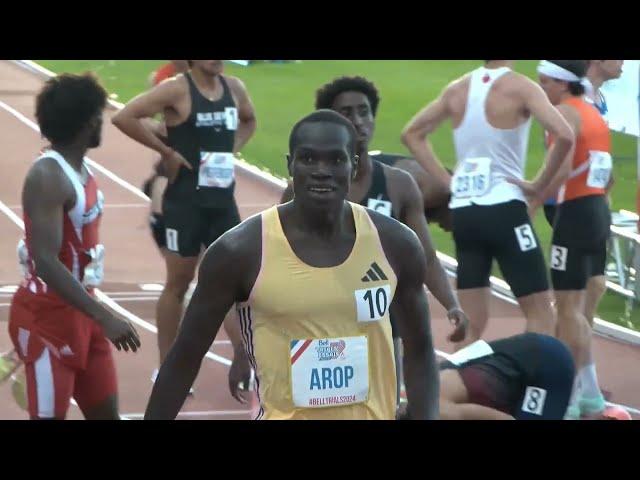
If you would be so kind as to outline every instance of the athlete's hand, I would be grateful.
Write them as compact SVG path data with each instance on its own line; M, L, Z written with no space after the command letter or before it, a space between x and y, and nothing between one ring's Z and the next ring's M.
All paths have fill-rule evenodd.
M134 353L141 345L138 333L131 323L127 320L119 318L107 311L104 316L98 320L103 329L106 336L114 345L119 351L123 349L127 352L131 349Z
M542 203L538 200L540 199L532 199L529 201L528 208L528 213L532 223L535 218L538 210L541 207Z
M189 170L193 170L191 165L178 151L172 150L171 154L162 157L162 162L163 162L169 183L173 183L176 179L178 175L180 168L184 167Z
M234 349L234 355L228 376L229 389L231 394L236 400L242 404L248 404L248 399L244 397L242 392L248 391L250 387L251 375L251 366L248 358L243 348Z
M539 198L541 193L540 188L535 182L533 182L513 177L507 177L506 181L519 187L525 195L529 203L536 202L542 203Z
M453 343L457 343L463 341L466 337L467 332L469 323L469 320L464 311L458 307L455 307L447 312L447 317L454 327L454 329L450 335L448 336L448 340Z

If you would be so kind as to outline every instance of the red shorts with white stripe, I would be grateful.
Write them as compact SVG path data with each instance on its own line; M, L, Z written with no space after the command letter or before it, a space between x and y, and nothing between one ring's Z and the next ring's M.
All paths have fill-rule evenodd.
M49 298L34 295L21 287L14 296L11 306L9 324L9 332L17 352L25 364L29 413L31 418L65 418L73 397L83 413L91 410L117 394L117 380L110 342L105 336L101 327L94 321L76 309Z

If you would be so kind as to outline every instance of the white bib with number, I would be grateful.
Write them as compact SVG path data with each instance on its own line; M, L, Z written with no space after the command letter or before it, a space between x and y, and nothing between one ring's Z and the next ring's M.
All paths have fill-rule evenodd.
M392 300L391 295L391 289L389 284L366 289L355 290L355 297L357 312L357 322L372 322L381 320L387 313Z
M233 154L228 152L201 152L200 157L200 162L198 184L199 187L208 187L227 188L234 182L234 170L235 166Z
M493 354L493 351L490 345L486 342L482 340L479 340L462 349L447 357L447 360L455 365L459 366L471 360L488 356Z
M102 284L104 277L104 247L102 244L98 244L87 252L91 259L90 263L86 266L84 270L83 285L87 287L96 287Z
M590 166L587 181L587 186L593 188L606 188L610 179L612 168L612 160L611 156L608 152L596 151L590 151L590 155L589 162Z
M225 125L228 130L237 130L238 124L238 112L237 108L233 107L225 107Z
M452 179L451 188L452 196L459 199L484 196L490 190L491 170L491 158L482 157L480 158L468 158L461 162Z
M373 210L386 216L391 217L392 215L392 202L380 199L370 198L369 197L367 207Z
M292 398L295 406L301 408L323 408L350 405L364 402L368 400L369 385L368 341L366 336L318 339L292 340L290 349Z

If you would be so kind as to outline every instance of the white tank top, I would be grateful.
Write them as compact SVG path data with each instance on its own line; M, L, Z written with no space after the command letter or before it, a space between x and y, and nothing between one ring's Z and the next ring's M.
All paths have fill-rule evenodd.
M524 178L531 119L512 129L501 129L493 127L487 119L485 111L486 99L491 88L497 79L511 71L508 67L493 69L481 67L472 72L466 109L462 123L454 131L454 142L458 161L451 185L452 197L449 208L459 208L474 204L481 205L493 205L515 200L519 200L526 203L525 197L520 188L506 181L506 177Z

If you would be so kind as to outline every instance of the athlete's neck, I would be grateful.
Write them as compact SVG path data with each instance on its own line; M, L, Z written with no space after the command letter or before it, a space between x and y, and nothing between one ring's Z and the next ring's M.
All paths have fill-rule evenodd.
M61 154L68 163L77 171L81 171L85 155L87 151L86 146L72 145L66 145L52 144L51 148Z
M593 86L593 93L596 95L600 88L606 80L593 66L587 72L586 76Z
M355 175L354 182L360 182L364 180L368 177L372 170L372 161L369 156L367 147L361 150L358 154L359 158L356 176Z
M338 236L342 231L344 223L344 219L348 205L344 201L330 207L326 206L318 207L309 205L305 206L300 201L296 202L294 197L293 206L293 212L296 224L298 229L306 233L328 239Z
M212 75L204 73L194 68L191 72L192 77L196 83L198 85L203 88L214 90L217 85L217 79L218 75Z
M490 69L496 69L504 67L512 68L513 62L513 60L491 60L485 64L485 68Z

